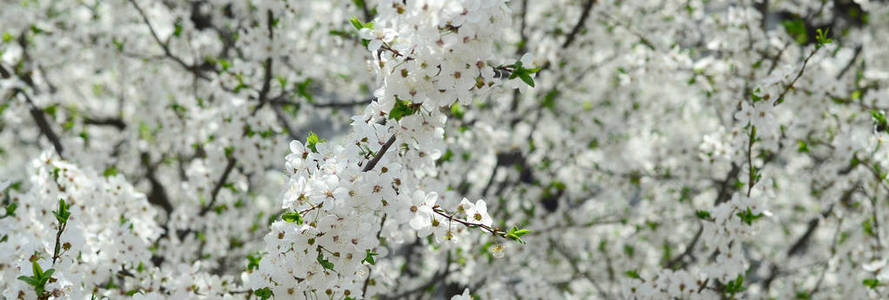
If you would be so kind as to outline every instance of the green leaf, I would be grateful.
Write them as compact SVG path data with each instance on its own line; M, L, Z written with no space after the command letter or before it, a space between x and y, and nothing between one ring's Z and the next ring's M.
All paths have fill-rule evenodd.
M535 87L535 83L533 79L528 72L520 72L519 71L518 76L521 80L527 84L532 87Z
M307 78L302 82L297 84L297 94L298 94L304 98L310 103L314 103L314 99L312 93L309 92L309 85L311 84L312 80L311 78Z
M34 274L31 276L37 279L38 279L42 277L43 271L41 267L37 262L35 259L33 262L32 260L32 273Z
M247 266L248 270L253 270L259 267L259 262L260 262L262 258L260 254L252 255L247 254L247 258L248 260L248 264Z
M105 177L116 176L118 173L116 166L112 165L104 170L103 175Z
M451 113L455 115L457 118L462 119L465 113L462 107L459 103L460 102L455 102L455 103L451 105Z
M636 279L641 279L641 277L636 270L629 270L624 273L628 276L628 277Z
M783 20L781 23L787 32L798 44L802 45L806 44L809 40L806 28L804 21L800 18L789 20Z
M180 20L174 24L174 29L173 36L176 37L180 37L183 30L183 26Z
M396 102L392 109L389 113L389 119L394 119L398 121L405 116L411 115L419 111L419 105L415 104L408 100L402 100L396 97Z
M882 112L875 110L871 110L871 114L874 120L874 123L878 130L886 130L889 125L885 116Z
M228 60L224 59L218 59L217 61L220 65L222 69L223 72L227 71L232 65Z
M544 101L543 99L542 105L550 110L551 112L554 111L556 103L556 99L560 96L560 92L556 89L551 89L544 97Z
M512 66L514 70L513 70L508 79L512 79L519 78L524 82L530 86L535 87L534 79L529 75L537 72L541 70L541 68L537 68L529 69L524 68L522 63L520 60L515 62Z
M16 216L15 212L17 208L17 202L10 202L5 208L5 214L2 218L13 216Z
M260 299L265 300L270 298L273 296L273 292L267 287L264 288L255 290L254 290L253 294L260 298Z
M59 203L58 210L53 212L59 224L65 224L67 221L70 215L70 210L69 212L70 205L66 204L64 200L65 199L59 199Z
M297 225L302 225L303 221L303 220L300 213L298 212L290 212L282 214L282 218L284 221L292 223L296 221Z
M317 260L321 265L324 269L334 270L334 264L327 260L320 251L318 253Z
M816 37L817 45L816 43L816 48L820 48L827 44L833 43L832 39L828 38L829 28L823 31L819 28L820 29L816 29L817 34Z
M753 214L751 208L747 207L746 211L742 211L742 212L735 214L742 219L742 221L748 225L752 225L753 222L762 217L764 217L762 213L757 214Z
M51 269L46 270L43 274L42 279L43 282L48 281L48 280L54 272L55 270L51 268Z
M738 275L738 277L733 281L729 281L726 285L724 289L724 292L731 295L732 297L737 293L742 291L746 289L744 288L743 283L743 275Z
M19 276L18 279L25 282L30 285L35 287L39 285L39 280L36 279L32 277L23 276Z
M327 141L324 139L320 139L315 133L310 131L310 133L306 141L306 147L313 151L311 152L318 152L316 147L318 143L325 142Z
M867 278L869 279L864 279L862 282L863 284L871 289L875 289L876 287L880 285L880 281L878 279L872 278Z
M372 265L376 264L375 263L374 256L378 255L378 253L373 252L369 249L366 249L366 256L362 262L366 262Z
M867 218L862 224L862 228L864 232L865 233L870 236L876 236L876 231L875 233L872 221L873 223L873 218Z
M798 143L798 147L797 151L801 153L809 153L810 151L808 147L806 142L802 140L799 140Z
M352 17L351 19L350 17L350 22L352 25L356 30L360 30L364 28L364 24L356 17Z
M711 215L709 211L703 210L697 210L696 213L696 215L699 219L708 220L711 218Z
M531 232L530 230L524 229L518 229L518 228L514 226L507 232L506 237L513 240L517 241L522 244L525 244L525 241L520 238L522 236Z

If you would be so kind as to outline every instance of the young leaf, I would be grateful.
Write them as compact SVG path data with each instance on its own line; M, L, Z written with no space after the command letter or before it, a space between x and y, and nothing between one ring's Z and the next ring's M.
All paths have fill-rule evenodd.
M272 291L267 287L264 288L260 289L258 289L253 291L253 294L260 298L260 299L265 300L270 298L274 295Z
M321 140L314 132L310 132L309 136L307 138L306 143L306 147L317 153L317 150L316 145L325 140Z
M248 270L253 270L259 267L259 263L262 258L261 254L253 255L248 254L247 257L248 261L248 265L247 266Z
M753 214L751 209L748 206L746 210L736 214L737 216L741 218L744 223L748 225L752 225L752 222L755 221L760 218L764 216L763 215L762 213L757 214Z
M282 218L284 221L292 223L296 221L297 225L302 225L303 221L303 220L300 213L298 212L290 212L282 214Z
M389 114L389 119L394 119L398 121L405 116L409 116L415 113L419 110L419 105L414 104L407 100L401 100L396 97L396 102Z
M522 244L525 244L525 241L520 238L522 236L531 232L530 230L524 229L517 229L516 227L512 227L507 234L506 237L517 241Z
M366 252L366 256L362 262L366 262L372 265L376 264L375 263L374 256L378 255L379 254L371 251L372 250L367 249Z
M318 253L317 260L322 266L325 269L334 270L334 264L327 260L320 251Z
M863 279L862 284L864 285L871 289L876 289L877 286L880 285L880 281L877 279L873 278Z
M711 215L709 211L703 210L697 210L696 213L696 215L699 219L708 220L711 218Z

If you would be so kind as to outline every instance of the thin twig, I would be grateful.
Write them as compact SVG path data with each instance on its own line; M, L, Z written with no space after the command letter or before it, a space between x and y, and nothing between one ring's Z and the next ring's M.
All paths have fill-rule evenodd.
M562 45L562 48L568 48L576 39L577 35L584 26L586 21L589 16L593 6L597 1L595 0L588 0L584 4L582 13L578 21L573 28Z
M780 95L778 96L773 105L781 104L784 100L784 96L792 89L794 85L798 80L803 75L807 65L810 60L821 48L817 47L804 59L802 66L797 74L794 78L789 84L785 85L784 89Z
M46 118L43 110L36 106L28 94L23 90L19 88L14 88L14 93L23 95L29 106L29 112L43 134L43 135L47 137L53 145L56 152L60 157L64 158L63 151L64 150L58 135L54 132Z
M703 231L703 225L701 225L690 243L686 246L685 250L681 254L667 262L665 265L668 268L674 269L679 268L684 268L686 264L679 265L685 257L689 256L693 257L693 252L696 245L700 239Z
M162 49L165 55L187 70L191 71L198 77L202 79L209 80L210 78L198 71L197 67L193 65L188 64L180 58L173 54L169 47L169 43L162 41L155 30L153 26L148 19L143 9L137 4L135 0L130 0L130 3L135 7L142 19L149 29L151 35L156 42Z
M232 170L233 170L237 160L233 157L229 157L228 162L224 171L218 182L216 184L212 192L211 196L211 200L206 206L202 208L199 214L200 216L204 216L212 208L216 201L219 193L221 189L225 184L229 175L230 175Z

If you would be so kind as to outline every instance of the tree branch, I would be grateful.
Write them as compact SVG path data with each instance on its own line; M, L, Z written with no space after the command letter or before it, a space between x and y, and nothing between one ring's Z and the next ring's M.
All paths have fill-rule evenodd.
M389 139L381 148L374 157L374 158L369 161L367 165L363 168L362 172L367 172L373 169L387 151L396 140L396 136L392 135Z
M674 269L679 269L683 268L688 264L681 264L683 259L688 256L693 257L693 251L701 236L703 231L703 226L700 226L699 229L694 236L691 242L687 245L685 250L681 254L667 262L665 265L667 268Z
M135 7L143 21L149 29L151 35L156 42L162 49L165 56L171 59L184 68L194 73L198 77L207 80L211 79L201 72L200 72L196 65L190 65L178 57L173 54L169 47L169 43L161 40L157 34L154 28L148 19L143 9L137 4L135 0L130 0L130 3Z
M259 103L254 109L250 115L255 115L257 111L263 107L267 103L268 93L269 93L272 76L273 64L273 60L271 56L267 57L264 63L264 68L263 83L261 89L259 93ZM270 42L274 40L274 15L272 11L268 9L267 14L267 21L268 37Z
M29 112L34 120L37 124L44 136L48 138L53 145L56 152L60 157L64 158L63 151L63 147L57 134L53 130L47 120L43 110L36 106L28 94L23 90L19 88L14 88L14 93L23 95L29 106Z
M350 107L358 105L365 105L370 103L377 98L373 97L369 97L369 98L351 101L349 102L339 102L317 103L304 103L307 105L320 108L337 108ZM268 101L273 105L302 105L303 103L294 102L285 99L290 97L285 95L281 95L272 99Z
M562 45L562 48L568 48L576 39L577 35L584 26L586 21L590 14L591 10L593 6L596 2L596 0L588 0L584 4L582 13L578 21L573 28Z
M228 177L231 173L235 165L237 160L233 157L229 157L228 162L224 171L214 188L211 194L211 201L199 211L199 216L203 216L212 209L217 199L217 197L221 189L225 184Z
M124 130L126 127L126 123L122 119L118 118L84 118L84 124L88 125L105 126L109 126L117 128L119 130Z

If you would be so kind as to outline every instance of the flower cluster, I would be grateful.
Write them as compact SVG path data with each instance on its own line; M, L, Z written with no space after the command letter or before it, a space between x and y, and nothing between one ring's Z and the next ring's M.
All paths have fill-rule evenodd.
M275 295L313 294L334 297L369 297L387 288L375 271L375 259L385 257L388 249L428 236L433 241L450 241L458 238L470 226L480 226L497 235L484 200L472 203L465 199L457 207L454 193L446 193L437 180L436 162L444 152L444 128L447 117L440 111L459 101L466 103L495 86L492 52L496 26L507 20L505 4L498 1L465 1L404 3L398 0L379 4L379 14L372 25L355 22L374 57L381 86L375 93L376 99L360 114L352 117L352 128L341 144L323 141L314 133L304 142L292 141L285 169L290 174L289 186L283 197L284 219L273 222L257 270L251 273L250 286L255 289L268 289ZM447 213L456 208L461 215Z

